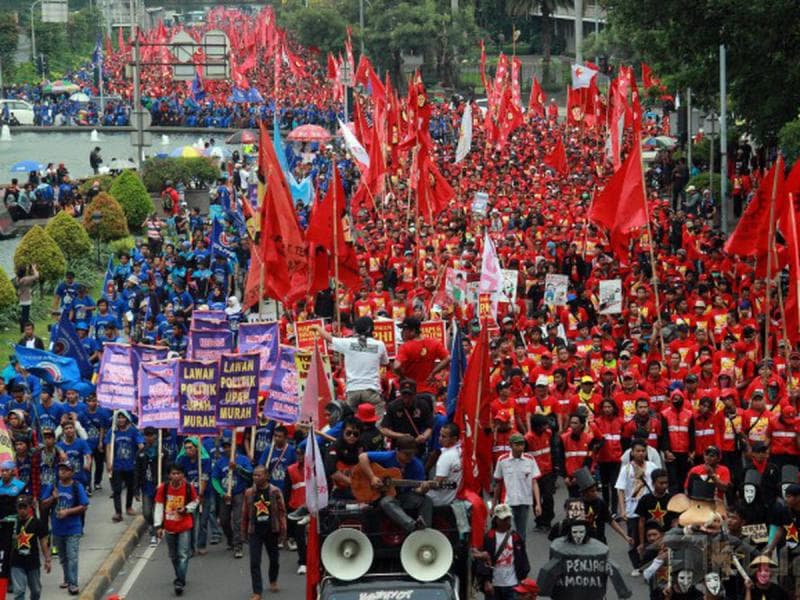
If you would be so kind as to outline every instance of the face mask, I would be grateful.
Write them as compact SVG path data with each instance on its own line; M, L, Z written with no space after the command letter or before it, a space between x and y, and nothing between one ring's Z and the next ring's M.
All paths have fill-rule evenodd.
M743 495L744 499L747 504L752 504L755 499L756 494L756 490L755 486L748 484L743 487Z
M573 543L578 545L583 544L586 537L586 525L575 525L571 527L570 533Z
M791 483L785 483L781 484L781 494L784 499L786 498L786 491L790 484Z
M685 593L689 590L693 583L693 572L686 570L680 570L677 576L677 582L678 588L681 593Z
M705 585L707 592L713 596L717 596L721 590L721 582L720 575L715 572L711 572L705 575Z

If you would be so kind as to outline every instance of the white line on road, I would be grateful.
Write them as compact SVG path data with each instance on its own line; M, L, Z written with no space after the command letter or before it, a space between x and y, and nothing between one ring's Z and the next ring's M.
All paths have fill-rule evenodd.
M121 588L117 592L120 597L125 598L128 594L154 553L157 549L157 545L156 547L148 547L137 561Z

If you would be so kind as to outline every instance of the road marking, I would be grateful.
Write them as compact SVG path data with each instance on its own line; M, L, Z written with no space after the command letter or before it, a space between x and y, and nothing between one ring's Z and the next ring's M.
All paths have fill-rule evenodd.
M118 591L119 596L126 597L139 577L154 553L157 549L157 545L156 547L148 547L136 563L122 586Z

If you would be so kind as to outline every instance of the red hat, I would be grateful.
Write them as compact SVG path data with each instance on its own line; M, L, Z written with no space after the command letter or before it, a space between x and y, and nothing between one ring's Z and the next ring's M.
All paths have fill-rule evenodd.
M790 405L783 405L781 412L782 417L787 421L792 421L797 417L797 412L794 406Z
M364 423L374 423L378 421L378 418L375 411L375 406L370 403L362 403L358 405L355 415L355 418L360 421Z
M535 580L528 578L524 578L518 585L513 588L515 592L523 594L527 593L534 594L539 594L539 588L537 583Z

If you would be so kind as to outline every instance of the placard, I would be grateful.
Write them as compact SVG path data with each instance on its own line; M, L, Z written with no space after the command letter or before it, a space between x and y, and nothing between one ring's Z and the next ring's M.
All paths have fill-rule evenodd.
M547 274L545 280L544 304L548 306L559 306L567 304L568 284L568 276L559 274Z
M99 370L96 391L98 401L102 407L114 410L125 410L131 412L135 411L137 404L136 381L132 366L130 354L130 345L115 343L105 343L103 349L103 354Z
M394 321L389 319L376 319L373 324L373 338L382 341L386 348L387 354L390 359L395 357L397 345L396 340L396 325Z
M620 279L613 279L611 280L601 280L599 283L599 314L618 314L622 312L622 288Z
M218 360L224 352L232 352L232 333L227 330L208 330L190 331L190 349L189 354L192 359L199 360Z
M472 212L481 216L486 216L488 212L488 203L489 197L488 193L484 192L475 192L473 198L471 206L471 210Z
M277 362L273 371L264 407L263 413L266 418L273 419L283 423L292 424L296 422L299 414L299 398L298 393L299 389L297 369L295 355L298 351L295 347L280 345Z
M433 339L441 342L447 348L445 321L438 320L436 321L426 321L421 323L420 336L423 339Z
M501 269L502 279L500 288L494 296L493 299L495 302L513 304L516 302L519 274L519 270L505 269Z
M324 325L323 319L311 319L313 320L300 321L295 323L295 344L298 349L303 350L313 350L314 344L316 339L321 339L319 335L313 331L313 327L317 326L322 329ZM322 339L322 352L327 354L327 346L324 339Z
M138 374L139 424L142 428L148 426L159 428L177 428L179 424L179 407L176 392L176 382L177 360L171 360L160 362L144 362L139 365Z
M256 352L245 354L224 354L220 359L220 366L219 393L216 405L216 415L217 427L245 427L257 425L258 391L259 386L258 381L260 369L260 354Z
M179 360L178 369L179 433L183 435L215 435L217 431L215 407L218 393L219 365L217 361Z
M238 334L238 349L240 353L259 352L260 358L259 391L264 392L268 391L273 371L278 359L279 341L279 323L273 322L240 323Z
M467 289L468 283L467 278L468 276L466 271L448 268L445 274L445 295L458 305L464 305L467 301Z

